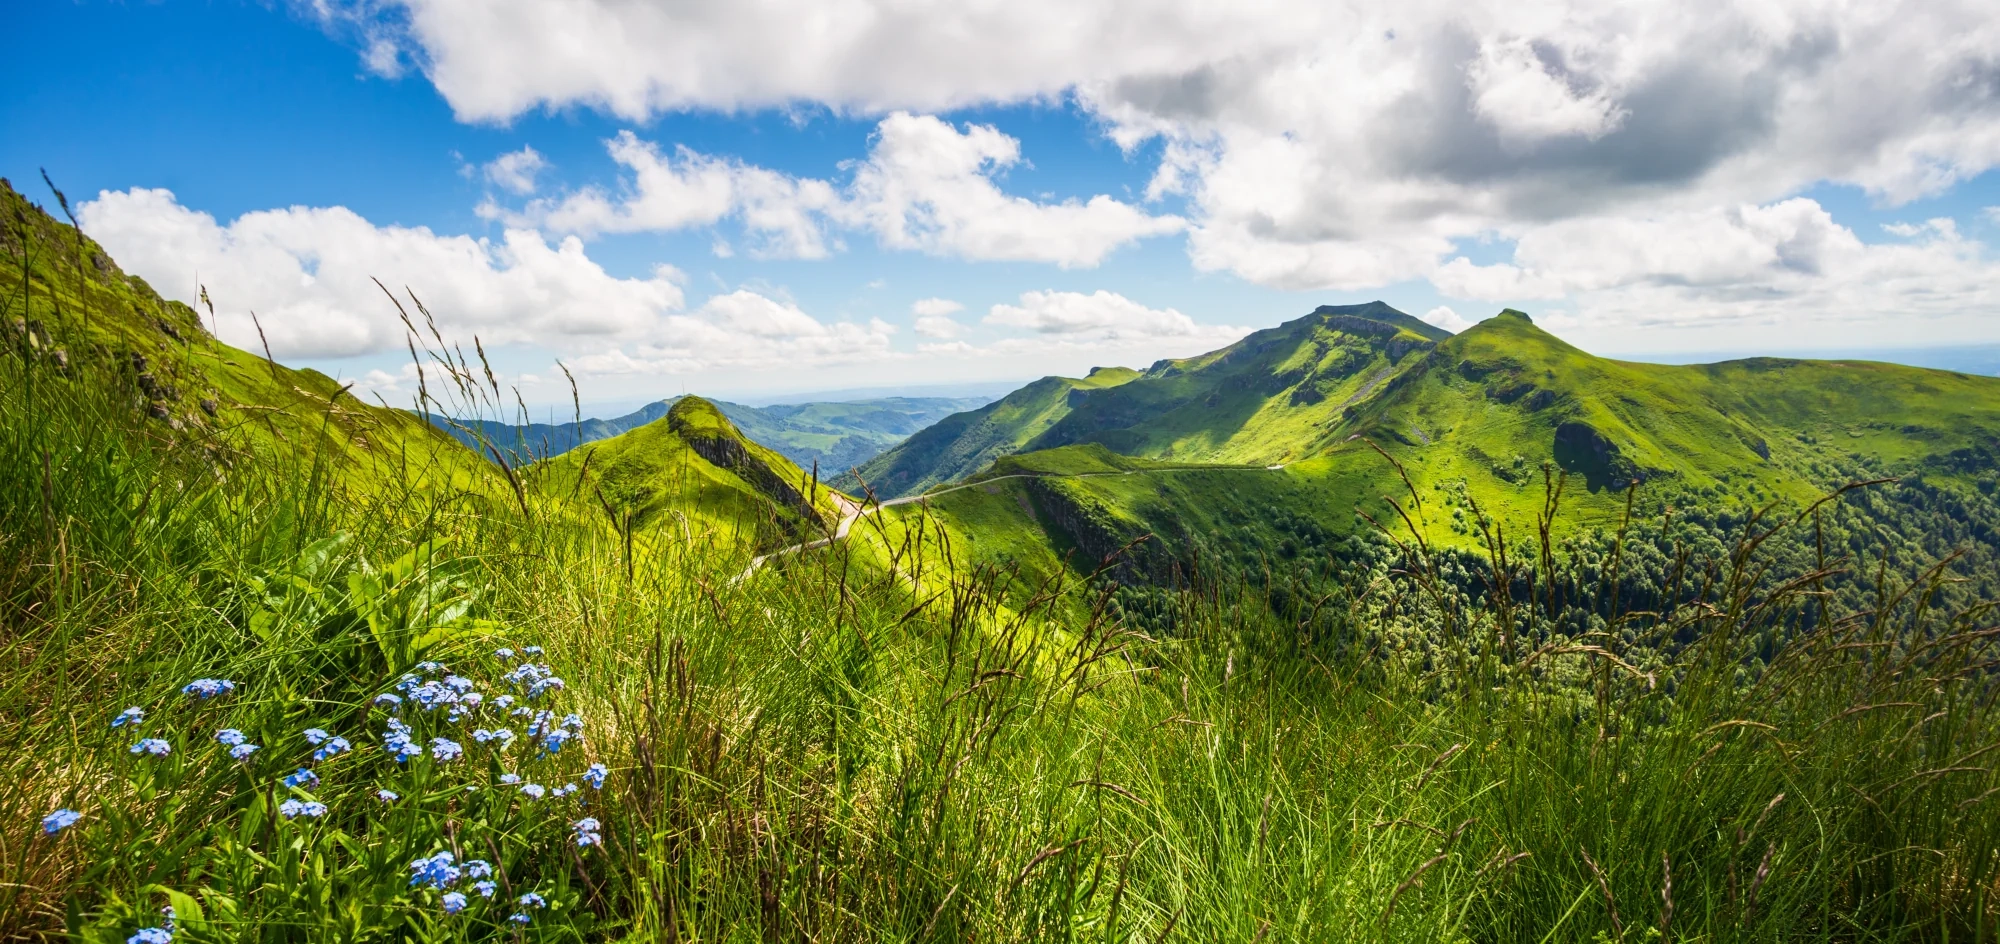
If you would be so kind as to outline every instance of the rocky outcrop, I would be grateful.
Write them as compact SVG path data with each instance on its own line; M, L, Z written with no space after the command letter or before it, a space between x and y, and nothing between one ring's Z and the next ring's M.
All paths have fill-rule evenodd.
M711 404L696 397L686 397L676 403L667 415L668 427L695 453L715 466L728 470L775 503L809 521L822 521L821 516L795 484L788 481L761 458L755 455L729 421Z

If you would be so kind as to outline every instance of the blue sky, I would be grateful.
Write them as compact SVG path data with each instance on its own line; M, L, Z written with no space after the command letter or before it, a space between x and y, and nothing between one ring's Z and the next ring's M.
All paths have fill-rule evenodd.
M2000 236L2000 81L1966 84L1966 75L2000 76L2000 51L1976 4L1888 10L1846 21L1770 24L1749 5L1640 29L1601 11L1521 24L1471 8L1418 16L1393 7L1342 14L1275 3L1240 21L1162 1L1137 20L1114 4L920 12L906 23L812 23L813 8L573 3L553 22L548 4L427 0L351 5L55 2L21 10L0 122L0 173L39 200L41 166L84 208L85 226L125 265L177 298L205 283L224 310L220 333L242 346L256 309L285 360L360 381L388 399L408 396L400 329L367 276L409 285L455 339L480 335L531 403L566 401L553 361L575 366L587 400L612 404L688 390L743 397L840 388L1016 379L1196 353L1324 304L1380 299L1454 329L1511 305L1592 351L1639 356L1957 346L2000 342L1991 241ZM1775 52L1783 35L1744 41L1742 76L1680 61L1675 38L1736 16L1758 28L1833 37L1825 61L1798 68ZM510 186L493 162L527 148L537 171ZM1662 102L1713 101L1695 115ZM607 146L629 134L623 165Z

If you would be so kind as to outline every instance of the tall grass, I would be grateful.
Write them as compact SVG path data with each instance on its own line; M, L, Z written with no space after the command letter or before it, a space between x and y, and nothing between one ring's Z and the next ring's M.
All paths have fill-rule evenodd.
M1147 637L1106 616L1103 580L1024 589L931 543L931 580L886 571L855 541L782 560L740 581L744 553L668 527L634 537L528 471L494 483L415 489L297 441L222 461L196 437L163 437L80 356L67 369L20 349L0 365L0 621L0 923L11 937L122 940L175 907L177 940L1533 940L1976 940L1995 934L1996 739L1990 611L1934 612L1935 575L1883 575L1867 609L1825 613L1812 575L1779 587L1760 577L1756 530L1710 567L1690 566L1687 601L1670 612L1622 614L1615 628L1693 644L1640 652L1619 632L1530 648L1537 593L1445 594L1427 548L1411 542L1394 573L1342 589L1310 620L1279 614L1262 588L1237 582L1190 586L1174 596L1174 638ZM584 717L584 743L548 758L484 750L438 716L409 712L427 735L458 732L466 762L387 759L373 697L427 659L500 692L492 649L534 644L567 683L561 705ZM447 916L439 890L410 886L409 861L441 850L501 865L506 893ZM530 802L496 778L514 770L556 786L595 760L612 770L603 792ZM159 762L134 756L111 718L133 704L176 751ZM1393 624L1437 634L1439 658L1398 658L1377 644ZM355 751L315 766L297 732L314 725L353 740ZM251 766L230 762L208 738L227 724L266 746ZM207 703L179 693L200 676L236 680L238 693ZM328 804L324 818L274 818L279 801L309 796ZM1748 655L1805 614L1812 620L1761 663ZM525 926L507 921L524 889L548 899ZM319 785L291 791L276 780L302 763L320 771ZM598 818L604 844L578 847L570 823ZM39 817L62 806L84 817L48 836ZM1826 558L1820 573L1869 563Z

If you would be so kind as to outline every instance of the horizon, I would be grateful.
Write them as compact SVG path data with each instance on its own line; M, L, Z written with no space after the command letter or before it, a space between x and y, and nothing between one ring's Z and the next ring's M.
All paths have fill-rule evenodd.
M453 343L482 342L498 373L537 412L571 406L559 361L590 405L643 403L696 389L749 405L804 401L843 391L1001 384L1201 354L1316 308L1376 299L1451 331L1510 306L1570 343L1610 358L1680 363L1826 352L2000 370L1994 284L2000 283L2000 109L1962 78L1991 59L1993 26L1973 6L1650 16L1620 7L1517 21L1496 9L1361 11L1275 6L1255 16L1167 8L1143 24L1100 10L914 11L890 34L875 20L817 33L784 12L603 9L568 34L539 27L534 4L467 10L432 0L380 4L40 5L25 12L25 50L5 67L19 92L0 108L0 173L45 205L42 168L117 262L178 301L212 297L222 340L257 349L256 312L278 360L356 382L357 393L403 403L414 391L395 308L371 279L423 300ZM1692 95L1715 105L1696 115L1672 105Z

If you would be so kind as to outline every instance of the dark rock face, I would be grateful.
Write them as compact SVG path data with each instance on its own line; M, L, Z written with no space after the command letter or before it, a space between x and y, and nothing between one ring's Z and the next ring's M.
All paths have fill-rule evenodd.
M1569 473L1583 476L1589 489L1593 491L1603 487L1620 488L1646 480L1646 472L1621 453L1617 445L1600 431L1586 422L1571 420L1559 425L1554 436L1553 451L1556 464Z
M811 521L821 520L818 512L795 485L789 482L746 448L741 439L718 430L695 427L678 408L668 414L669 427L699 456L718 467L729 470L768 498Z

